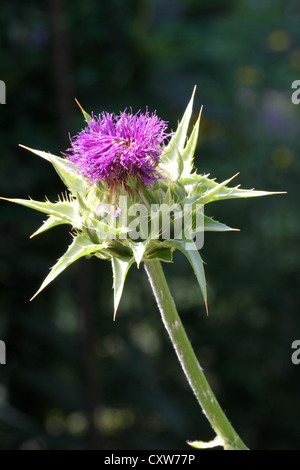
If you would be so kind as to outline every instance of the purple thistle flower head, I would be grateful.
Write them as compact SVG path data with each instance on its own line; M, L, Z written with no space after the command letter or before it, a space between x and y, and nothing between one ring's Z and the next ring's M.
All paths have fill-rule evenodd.
M141 181L148 186L161 176L156 168L163 150L163 141L171 135L165 133L168 124L156 116L156 112L150 115L147 109L145 115L140 112L133 114L125 111L117 115L104 112L97 117L93 116L84 129L71 139L71 146L66 156L76 167L76 171L89 179L91 184L101 181L105 182L110 188L120 184L126 187L127 177L132 176Z

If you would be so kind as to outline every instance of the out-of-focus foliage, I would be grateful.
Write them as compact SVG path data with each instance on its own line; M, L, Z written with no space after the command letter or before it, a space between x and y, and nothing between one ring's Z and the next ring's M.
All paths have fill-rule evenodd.
M208 213L242 231L207 235L201 254L206 264L209 310L207 317L190 265L178 254L173 265L163 265L177 305L198 357L223 408L246 444L254 449L299 449L299 366L291 364L291 343L300 336L300 323L298 181L300 177L300 107L291 103L291 83L300 77L300 7L296 0L199 1L195 0L67 1L27 2L3 0L0 19L0 78L7 86L6 105L0 105L1 145L1 196L42 199L46 195L52 200L64 189L49 165L18 147L19 143L58 154L69 146L68 134L81 130L82 116L73 99L77 98L87 112L117 111L127 108L155 110L174 129L196 84L195 122L200 106L204 105L196 158L197 172L211 172L220 182L240 170L239 181L243 187L289 192L286 196L212 204ZM113 296L110 264L92 259L76 264L33 302L28 301L69 241L68 230L62 226L29 241L29 237L44 217L27 209L1 202L0 263L0 338L7 344L7 365L0 367L0 449L187 449L186 440L211 439L213 435L184 378L166 334L142 268L130 271L116 322L112 322Z

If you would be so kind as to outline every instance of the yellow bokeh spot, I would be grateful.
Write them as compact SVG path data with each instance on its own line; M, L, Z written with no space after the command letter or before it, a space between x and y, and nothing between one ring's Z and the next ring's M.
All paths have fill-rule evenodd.
M291 42L291 40L290 36L286 31L282 30L274 30L268 35L267 39L267 43L270 49L274 52L281 52L286 50L289 46Z
M48 433L53 436L58 436L62 434L64 432L65 428L65 422L64 418L62 414L59 410L54 410L54 409L49 411L46 418L45 423L45 427Z
M292 151L287 147L280 147L276 149L275 149L272 155L272 160L275 166L279 167L280 168L286 168L290 166L293 160L294 156Z
M296 49L291 53L289 58L291 66L297 69L300 69L300 49Z
M135 420L135 417L132 411L127 409L118 409L107 407L100 408L99 406L94 412L93 420L95 425L103 434L108 435L112 435L120 431L130 428L133 424Z
M255 84L259 80L260 76L258 69L251 65L243 65L245 66L241 66L236 69L236 78L240 85L246 86L250 86Z
M77 435L82 434L87 431L88 427L89 424L88 419L85 413L78 411L72 413L67 417L66 422L68 430L71 434Z

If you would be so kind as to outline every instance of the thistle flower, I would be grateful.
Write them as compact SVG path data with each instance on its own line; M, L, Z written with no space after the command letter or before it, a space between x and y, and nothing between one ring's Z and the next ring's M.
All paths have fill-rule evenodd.
M147 109L145 114L139 112L134 114L124 111L119 115L111 114L104 112L97 117L93 117L88 120L88 125L77 135L71 139L71 147L65 156L76 166L76 171L88 179L91 185L103 180L109 188L120 184L125 188L128 177L132 176L140 180L147 186L161 177L156 168L163 150L163 141L169 137L165 132L168 124L158 117L155 112L151 116Z
M263 191L245 190L238 187L227 187L233 178L218 183L206 174L197 174L193 168L193 159L197 143L201 112L189 137L187 133L192 113L194 92L176 131L165 147L163 142L172 135L166 133L167 123L149 112L133 114L125 111L119 115L104 112L97 117L91 117L81 107L87 126L78 135L71 139L72 146L67 157L63 158L38 150L28 149L51 163L69 191L56 202L13 199L8 200L45 213L49 216L32 237L60 224L72 225L73 240L65 253L55 264L35 295L40 292L71 264L81 257L93 255L101 259L108 259L112 262L115 315L119 304L128 271L135 261L138 267L140 263L155 260L173 262L173 251L179 250L186 256L194 271L207 308L207 293L203 261L198 250L197 234L202 238L205 231L224 231L235 230L203 214L199 226L198 209L212 202L226 199L264 196L272 193ZM163 236L160 226L152 235L152 211L139 220L143 228L137 236L130 236L137 226L134 207L137 202L142 202L145 208L167 207L167 238ZM176 232L175 227L178 221L186 226L184 214L186 205L190 208L188 231L183 230L181 239L172 235ZM116 192L120 199L125 195L127 206L122 210L116 197ZM159 222L159 211L154 214ZM178 210L173 214L174 204Z
M64 254L53 267L34 297L70 265L83 256L95 256L101 259L108 259L112 262L115 315L121 298L128 271L135 261L138 266L143 262L165 326L189 383L198 401L216 433L216 439L208 443L198 442L191 443L194 447L205 448L221 445L226 449L247 449L223 413L208 384L187 337L167 285L161 266L159 261L172 262L175 249L183 252L193 268L207 308L206 283L203 262L194 239L197 232L234 230L201 212L206 203L227 199L264 196L272 193L228 187L233 177L219 183L204 174L198 174L193 169L193 158L197 143L201 112L188 139L187 133L192 112L194 92L182 119L167 146L163 148L163 142L169 135L165 133L167 124L154 114L144 113L130 114L125 111L119 115L103 113L96 118L90 116L82 110L88 126L70 141L72 146L66 159L32 149L28 149L52 163L69 191L55 203L16 199L8 200L45 213L49 217L33 235L43 232L59 224L71 224L73 231L73 241ZM168 223L163 231L159 226L149 235L148 229L154 220L160 221L160 210L152 212L152 207L166 209ZM132 219L136 213L136 201L144 203L138 210L142 215L137 219ZM122 209L118 205L124 194L128 207ZM184 218L186 205L190 207L188 220ZM180 237L176 236L179 221L184 230L179 230ZM198 221L199 211L202 215L200 225ZM113 207L107 208L106 204L111 202ZM75 167L70 169L70 161ZM150 217L148 211L151 207Z

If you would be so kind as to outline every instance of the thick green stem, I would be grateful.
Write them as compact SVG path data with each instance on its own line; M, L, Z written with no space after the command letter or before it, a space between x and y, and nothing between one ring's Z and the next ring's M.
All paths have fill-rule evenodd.
M247 448L233 428L224 413L216 399L209 385L199 364L181 321L174 302L169 290L160 262L156 260L145 262L145 268L161 314L164 325L168 333L186 377L201 407L203 412L209 421L217 436L222 442L225 450L247 450Z

